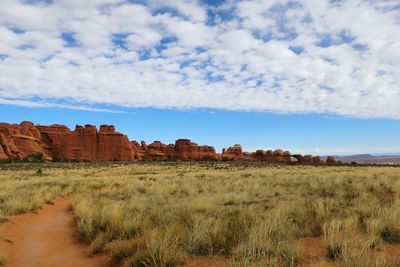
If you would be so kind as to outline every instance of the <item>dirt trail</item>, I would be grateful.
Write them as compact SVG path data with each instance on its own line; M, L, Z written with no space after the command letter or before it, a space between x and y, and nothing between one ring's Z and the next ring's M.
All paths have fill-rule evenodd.
M106 266L106 257L89 257L86 253L86 246L78 243L75 238L72 212L68 210L70 203L67 198L60 198L54 202L54 205L47 204L35 214L31 212L24 214L10 217L10 221L0 227L0 250L5 254L7 261L6 267L53 267L57 266L70 267L97 267Z
M188 259L187 258L186 264L182 265L185 267L227 267L229 262L229 259L225 258L216 258L196 257L192 257Z

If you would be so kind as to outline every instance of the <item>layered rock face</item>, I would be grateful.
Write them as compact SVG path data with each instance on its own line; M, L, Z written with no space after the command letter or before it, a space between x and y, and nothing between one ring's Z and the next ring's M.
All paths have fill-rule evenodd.
M214 148L215 147L204 145L200 146L196 143L192 142L188 139L179 139L177 140L176 140L174 148L175 148L173 158L180 159L190 160L191 159L213 159L217 161L218 157Z
M264 151L266 150L257 150L253 153L243 152L241 147L238 143L232 147L227 148L222 150L222 154L221 155L223 159L244 160L255 160L259 161L278 162L291 162L292 160L291 155L289 151L285 151L278 149L274 151L270 150Z
M274 151L270 150L265 151L263 150L257 150L256 153L252 154L252 159L257 160L275 162L291 162L292 160L291 153L288 151L284 151L280 149L278 149Z
M204 160L209 159L218 160L219 157L215 151L214 147L208 146L206 145L200 146L188 139L179 139L173 144L164 144L159 141L155 141L147 146L143 140L140 145L134 141L132 143L139 155L138 159L155 160Z
M213 146L199 145L188 139L179 139L173 144L164 144L158 140L148 145L144 142L129 141L127 136L116 131L113 125L101 125L98 131L96 126L88 124L84 126L77 125L72 132L67 126L57 124L48 126L35 125L30 122L25 121L19 124L0 123L0 159L11 158L21 158L40 153L47 159L58 158L94 161L122 161L145 160L249 160L272 162L287 162L296 161L302 163L320 164L325 162L319 158L308 155L291 155L289 151L275 150L258 150L252 153L243 152L241 145L237 144L222 151L222 154L217 154ZM336 160L332 157L327 157L327 164L337 164Z
M94 125L85 125L85 127L77 125L74 131L63 125L40 126L36 126L29 122L23 122L19 125L2 123L0 125L0 144L4 153L0 153L0 158L20 158L37 153L42 153L44 157L50 159L57 156L62 158L95 161L110 161L114 160L125 161L130 161L135 159L135 153L126 135L116 132L114 126L102 125L99 132Z
M0 123L0 159L5 158L20 158L26 155L30 155L35 153L41 151L40 140L41 135L39 131L32 123L28 122L23 122L19 125L13 125L5 123Z
M226 150L225 147L222 151L222 156L223 158L234 159L243 159L247 158L248 155L244 155L242 148L240 144L236 144L232 147L228 147Z

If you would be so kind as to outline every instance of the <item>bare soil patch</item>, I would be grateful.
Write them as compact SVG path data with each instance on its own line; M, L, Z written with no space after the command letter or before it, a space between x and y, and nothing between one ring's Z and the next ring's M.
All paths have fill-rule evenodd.
M326 258L327 252L327 248L326 243L323 237L307 237L305 238L301 238L298 242L301 247L303 251L303 258L299 266L303 267L310 266L325 266L330 267L339 266L338 262L327 261Z
M31 212L19 215L11 216L8 223L3 224L0 228L0 249L5 254L7 262L6 266L11 267L52 267L56 266L73 267L99 267L107 265L107 260L105 256L91 257L86 254L86 246L76 241L73 222L73 213L69 210L70 202L68 198L59 198L52 204L47 204L36 212Z
M227 267L229 262L229 259L220 257L211 258L203 257L190 257L192 258L188 258L186 262L183 266L186 267L206 267L204 266L211 267Z

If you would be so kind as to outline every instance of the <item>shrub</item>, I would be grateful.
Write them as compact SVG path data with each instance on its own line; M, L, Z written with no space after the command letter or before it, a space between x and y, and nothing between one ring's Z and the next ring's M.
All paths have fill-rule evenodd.
M341 252L341 259L340 266L347 267L389 267L400 266L400 256L391 257L391 258L383 255L379 256L372 257L371 254L365 246L363 246L362 242L358 243L348 243L343 246Z
M190 254L197 255L205 255L212 254L213 250L213 244L211 238L211 230L214 226L216 220L212 218L205 218L198 216L194 219L192 225L186 230L188 231L186 240L186 249Z
M3 158L5 159L0 159L0 164L3 163L12 163L13 161L13 159L9 158Z
M105 250L109 253L113 260L114 264L119 264L124 260L129 257L139 252L140 252L144 257L145 253L142 253L146 248L146 238L144 237L137 237L139 238L135 238L128 240L120 240L114 241L106 245ZM137 260L143 260L143 258L139 259Z
M31 156L34 161L39 162L44 162L44 157L43 153L39 152L32 154Z
M390 227L386 227L382 229L381 234L381 238L385 241L391 243L400 243L400 231L399 229L395 229Z
M179 225L173 224L161 228L151 232L148 236L146 240L146 251L148 255L148 259L149 265L154 266L161 266L174 267L185 261L186 255L181 246L183 233L182 229Z
M52 161L55 162L62 162L63 160L63 159L60 155L56 154L57 155L53 156Z
M286 241L279 243L277 249L277 255L281 262L286 266L295 266L300 262L301 256L301 252L296 246Z
M351 217L344 219L336 219L329 222L324 225L323 230L325 239L327 243L327 258L333 260L341 260L343 256L343 251L345 247L352 243L355 239L350 239L356 235L358 223L358 219L355 217Z
M27 156L22 159L22 162L33 163L41 163L45 162L44 155L40 152L36 152L38 153L35 153L31 155Z
M252 227L247 239L238 246L235 249L233 253L235 259L241 262L257 262L273 258L277 259L286 266L293 266L297 264L301 258L299 249L290 241L296 231L296 227L292 223L291 218L283 212L270 212L267 217L267 220L260 222L259 221Z
M104 252L105 248L105 247L108 243L112 241L112 235L105 233L99 233L90 245L88 250L91 255L93 255Z
M337 245L337 244L335 245L328 245L327 248L327 258L331 260L340 260L342 257L342 245Z

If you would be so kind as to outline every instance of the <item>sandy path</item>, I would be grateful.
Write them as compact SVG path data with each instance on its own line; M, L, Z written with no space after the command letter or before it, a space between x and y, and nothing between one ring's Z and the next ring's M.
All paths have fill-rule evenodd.
M186 267L227 267L229 262L229 259L227 258L216 258L198 257L190 257L183 266Z
M72 212L68 210L70 202L67 198L60 198L52 205L46 204L36 214L32 212L20 215L10 217L10 221L0 227L0 249L6 257L8 267L53 267L57 266L70 267L97 267L106 266L106 259L101 257L89 257L86 253L86 246L78 243L75 238Z

